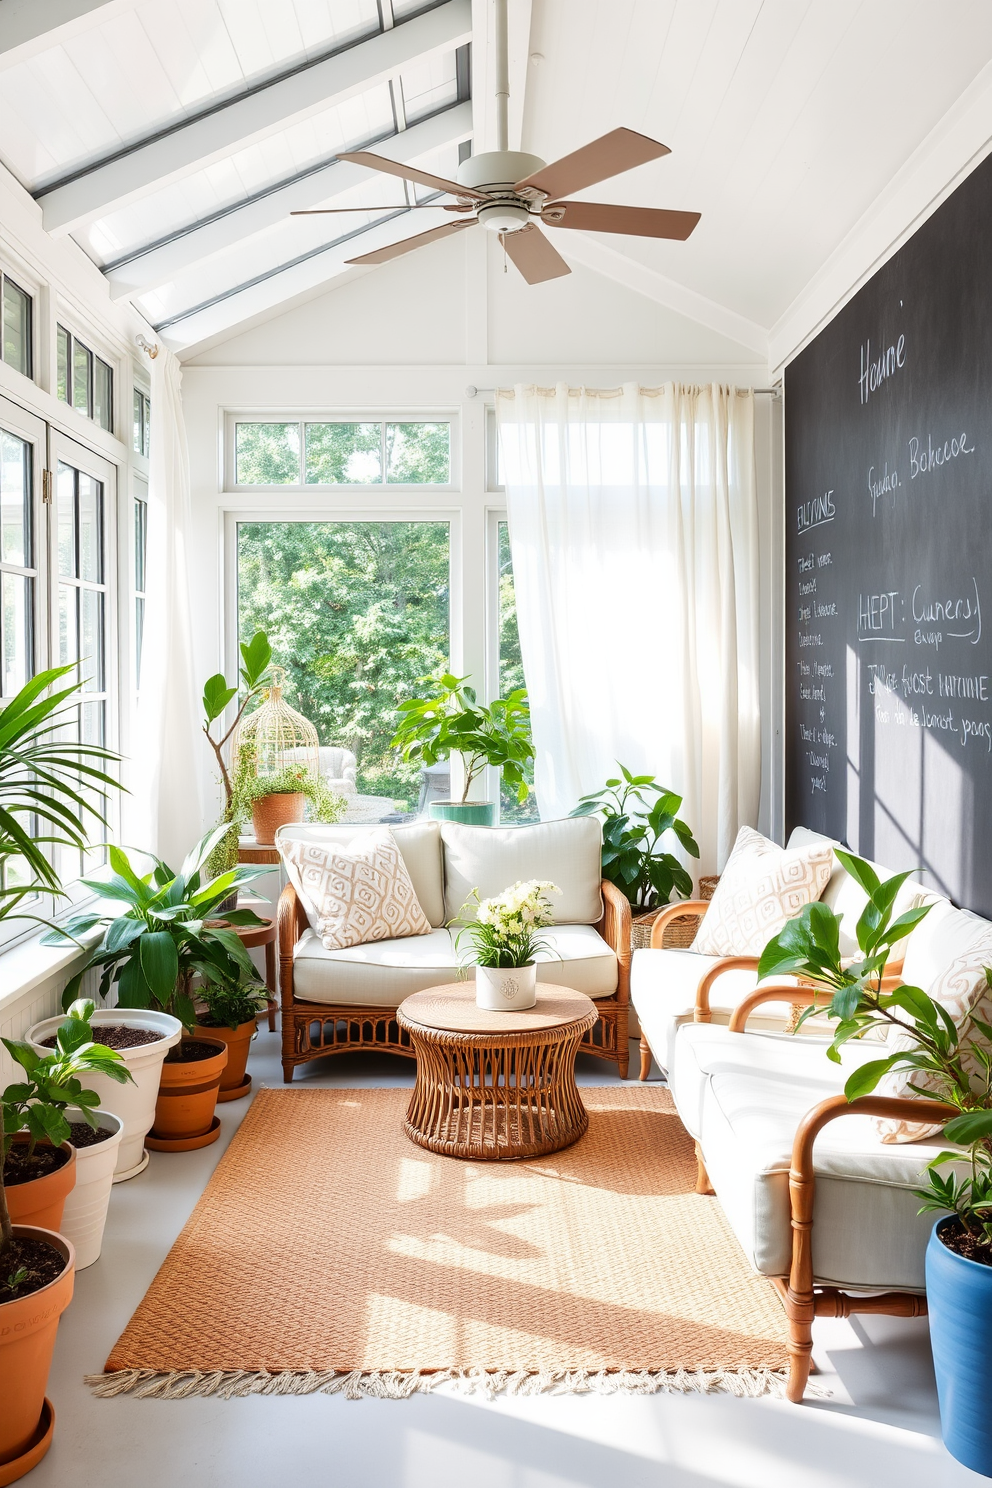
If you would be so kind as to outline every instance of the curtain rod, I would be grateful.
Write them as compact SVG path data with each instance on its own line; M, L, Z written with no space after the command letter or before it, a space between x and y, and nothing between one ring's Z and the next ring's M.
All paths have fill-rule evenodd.
M496 387L480 387L473 385L466 385L465 394L467 398L475 398L478 394L493 393L497 391ZM779 398L783 395L781 385L772 387L749 389L754 395L764 395Z

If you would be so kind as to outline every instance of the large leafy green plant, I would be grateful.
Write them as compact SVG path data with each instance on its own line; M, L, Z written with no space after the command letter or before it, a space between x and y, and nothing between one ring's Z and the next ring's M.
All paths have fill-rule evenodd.
M967 1045L946 1008L920 988L904 984L889 987L884 968L893 950L929 912L929 905L915 907L893 918L895 899L909 872L881 881L869 863L838 848L837 856L868 897L856 929L860 955L846 963L839 950L840 918L821 902L810 903L767 944L758 963L759 981L789 974L803 976L832 993L828 1007L812 1005L803 1011L796 1026L822 1011L837 1024L826 1055L840 1063L842 1046L877 1029L899 1036L900 1047L856 1068L846 1080L845 1093L850 1101L872 1093L885 1075L895 1069L916 1071L913 1094L954 1107L961 1113L945 1124L944 1136L961 1147L940 1152L928 1165L927 1185L919 1191L923 1211L954 1212L979 1249L992 1262L992 1027L972 1014L966 1034ZM964 1175L940 1172L947 1164L965 1159L969 1168ZM985 969L986 982L992 987L992 971Z
M83 1087L81 1078L90 1073L102 1073L123 1084L133 1078L119 1053L93 1041L90 1020L94 1004L83 999L70 1005L67 1018L58 1029L54 1051L42 1057L27 1042L2 1039L7 1051L25 1072L25 1079L8 1086L0 1097L2 1136L0 1140L0 1295L8 1279L2 1259L13 1238L3 1179L3 1167L18 1132L28 1132L26 1160L29 1164L36 1159L37 1143L44 1140L56 1147L70 1137L70 1126L65 1114L67 1105L77 1106L83 1118L94 1130L99 1124L94 1113L100 1102L98 1094Z
M602 789L582 797L571 816L600 814L603 821L602 873L605 878L616 885L639 910L667 904L675 890L686 897L692 893L692 879L678 858L660 847L662 839L671 831L688 854L698 859L700 852L688 825L677 816L683 797L659 785L654 775L634 775L618 761L621 777L609 778Z
M530 789L523 772L536 753L530 736L530 715L525 689L518 688L487 706L478 704L475 690L467 684L467 678L445 673L439 677L419 679L433 684L433 695L399 703L400 720L391 744L402 750L403 760L431 765L457 752L464 760L463 804L468 800L471 786L487 765L501 769L504 783L516 792L519 801L525 801Z
M81 912L43 938L45 943L54 944L85 935L99 925L105 926L102 940L81 971L68 982L62 1002L66 1007L76 998L82 978L94 967L100 970L99 994L104 999L115 986L120 1008L153 1008L177 1016L188 1030L196 1023L192 991L194 977L211 987L257 979L256 969L232 926L252 926L264 923L252 910L224 911L222 924L209 923L233 890L271 871L266 865L240 865L212 878L205 867L227 827L223 824L201 838L176 874L165 862L153 858L152 870L139 875L125 851L110 847L111 877L101 881L82 881L102 897L127 906L117 914L101 910Z

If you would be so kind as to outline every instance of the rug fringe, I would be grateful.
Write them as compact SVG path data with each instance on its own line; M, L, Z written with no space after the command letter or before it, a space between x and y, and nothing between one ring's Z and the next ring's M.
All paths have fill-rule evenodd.
M87 1376L85 1380L97 1397L110 1398L130 1393L139 1398L183 1399L211 1395L226 1399L255 1395L341 1394L346 1399L402 1399L448 1386L460 1393L481 1394L490 1400L500 1396L562 1395L592 1393L601 1395L674 1393L681 1394L728 1394L739 1398L784 1397L787 1373L770 1369L649 1371L593 1370L488 1371L481 1369L443 1369L432 1371L286 1371L274 1374L261 1371L176 1371L169 1373L127 1369ZM811 1382L807 1394L821 1396L829 1393Z

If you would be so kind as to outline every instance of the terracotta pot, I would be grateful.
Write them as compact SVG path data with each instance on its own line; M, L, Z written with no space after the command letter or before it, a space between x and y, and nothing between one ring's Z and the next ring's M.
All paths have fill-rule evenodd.
M198 1029L195 1041L214 1045L218 1053L210 1058L189 1062L163 1063L161 1080L155 1113L155 1121L149 1137L160 1151L162 1143L171 1144L199 1138L211 1132L222 1074L228 1062L228 1046L213 1030L201 1033Z
M58 1231L61 1227L66 1199L76 1181L76 1151L66 1141L61 1148L70 1154L70 1160L55 1172L25 1183L6 1187L7 1201L12 1223ZM14 1138L14 1145L26 1146L29 1139L27 1133L18 1133Z
M100 1128L109 1133L102 1142L76 1148L76 1178L74 1187L67 1197L59 1231L73 1244L76 1254L76 1271L84 1269L99 1259L118 1153L124 1130L122 1119L112 1113L98 1109L93 1113ZM69 1121L83 1121L80 1109L71 1107L65 1111Z
M228 1061L221 1078L218 1102L235 1099L249 1091L251 1078L246 1075L246 1067L251 1043L256 1031L256 1019L252 1018L233 1029L227 1026L219 1027L197 1023L194 1034L198 1037L202 1034L210 1038L223 1040L228 1047Z
M120 1025L153 1030L161 1035L157 1042L119 1051L134 1080L123 1085L98 1072L87 1072L83 1084L100 1096L101 1108L112 1112L123 1121L124 1131L117 1153L114 1182L125 1181L143 1171L149 1161L143 1143L154 1119L162 1063L169 1049L180 1040L182 1024L170 1015L151 1010L110 1008L95 1010L90 1021L95 1031L102 1025ZM29 1029L25 1039L42 1056L52 1053L41 1042L57 1032L65 1016L43 1020Z
M253 802L252 807L253 830L258 845L274 845L276 832L281 826L302 821L304 817L306 798L302 792L280 793L271 794Z
M47 1405L45 1394L59 1319L72 1298L74 1275L74 1249L64 1237L45 1228L15 1225L15 1237L47 1241L66 1258L66 1267L60 1276L43 1288L23 1298L0 1303L0 1482L11 1483L31 1470L45 1453L51 1438L50 1428L45 1432L43 1418Z

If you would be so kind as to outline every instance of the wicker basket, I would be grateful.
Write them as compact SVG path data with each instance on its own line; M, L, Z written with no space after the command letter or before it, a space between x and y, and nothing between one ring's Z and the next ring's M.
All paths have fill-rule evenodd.
M688 948L696 937L700 917L695 912L679 916L670 921L665 929L663 940L664 948ZM650 948L653 921L664 906L660 906L634 918L631 925L631 950ZM719 879L719 875L704 875L699 878L698 898L708 902L712 897Z

